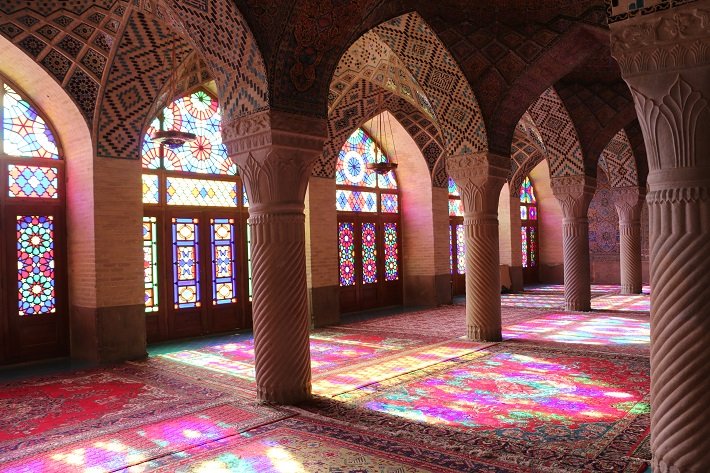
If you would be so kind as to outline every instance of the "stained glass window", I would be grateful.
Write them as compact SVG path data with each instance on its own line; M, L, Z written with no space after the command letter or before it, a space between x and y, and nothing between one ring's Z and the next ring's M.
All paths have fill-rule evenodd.
M459 192L458 187L453 179L454 178L449 177L448 182L448 191L450 196L460 196Z
M450 225L449 227L449 231L450 251L450 271L452 275L454 271L453 268L453 253L454 255L453 246L453 229Z
M223 304L236 302L236 270L235 253L236 249L234 237L235 233L234 219L211 219L210 226L211 242L212 264L212 301L213 305Z
M146 204L159 204L159 176L150 174L142 174L142 181L143 203Z
M351 222L341 222L338 229L339 249L339 262L340 286L351 286L355 285L355 254L354 231L354 224Z
M33 216L17 216L16 224L17 240L18 296L19 316L31 316L56 312L54 238L54 216Z
M253 294L252 285L252 267L251 246L252 242L251 233L251 225L247 223L246 229L247 251L247 260L248 282L248 297L251 302Z
M199 262L199 226L198 219L182 218L173 218L172 222L174 294L175 308L179 309L200 307L201 306L199 288L200 281Z
M26 166L16 165L8 165L8 196L12 198L43 198L58 199L59 195L58 188L58 169L53 167Z
M525 226L521 226L521 230L522 252L522 266L526 268L528 265L528 248L527 227Z
M385 281L394 281L399 279L399 268L398 245L397 223L384 223L384 242L385 264Z
M523 267L535 267L537 264L537 253L538 249L537 240L537 221L538 217L537 210L537 204L533 185L529 175L523 182L519 190L521 225L521 240L522 244L521 249Z
M55 159L59 159L58 149L55 138L45 122L34 107L7 84L3 84L4 92L2 97L3 145L3 152L11 156Z
M202 179L193 179L172 177L168 177L166 183L166 199L168 205L191 206L228 207L238 207L238 186L236 182L230 181L222 181Z
M158 277L157 254L157 217L143 217L143 241L144 263L145 312L157 312L159 308L158 301Z
M457 260L457 273L463 275L466 271L466 249L465 232L464 225L458 224L456 227L456 238Z
M178 99L163 110L164 120L162 130L176 130L193 133L197 136L196 140L175 149L163 147L163 169L170 171L181 171L206 174L237 175L237 165L227 156L226 147L222 142L221 131L221 114L217 100L204 91L199 90L189 95ZM160 119L156 118L149 127L144 138L142 157L143 167L149 169L161 169L159 145L152 140L152 135L161 128Z
M459 190L453 179L449 177L448 183L449 201L449 216L454 217L464 217L464 212L462 202L460 198Z
M377 194L373 192L364 192L338 189L336 192L336 210L341 211L366 212L377 212Z
M368 284L377 283L377 262L376 239L376 224L372 223L362 223L362 263L363 283Z
M398 194L386 194L382 193L381 196L381 212L386 213L399 213Z

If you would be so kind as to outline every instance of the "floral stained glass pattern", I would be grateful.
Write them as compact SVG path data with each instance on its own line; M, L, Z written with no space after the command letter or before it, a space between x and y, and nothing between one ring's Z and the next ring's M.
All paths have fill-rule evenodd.
M453 241L453 229L451 225L449 227L450 253L450 271L452 275L453 273L453 256L454 252Z
M252 287L252 259L251 252L252 244L251 229L251 225L247 223L246 230L247 252L247 260L248 282L248 293L249 301L252 301L253 292Z
M522 245L521 250L523 267L535 267L537 263L537 211L535 194L531 179L527 176L523 182L520 188L519 194L520 198L520 210L522 226L521 229L521 235Z
M157 253L157 217L143 217L143 244L144 262L145 312L150 313L159 311L158 296L158 276Z
M521 226L521 230L522 252L522 266L527 269L528 266L528 248L527 227L525 226Z
M146 204L159 204L159 176L155 175L147 174L142 174L142 181L143 203Z
M55 237L54 216L17 216L16 224L17 238L18 296L18 307L20 316L32 316L56 312L55 277L55 258L54 254L55 244Z
M373 192L365 192L345 190L339 190L336 191L336 209L339 211L366 212L370 213L377 212L377 194Z
M176 130L193 133L197 136L196 140L175 149L163 147L163 168L170 171L181 171L206 174L237 175L237 167L228 156L221 137L221 114L217 100L204 91L197 91L175 101L163 110L163 130ZM152 140L152 135L160 129L160 122L157 118L150 126L144 138L142 154L143 168L160 169L159 145Z
M37 110L5 83L2 97L3 143L3 152L9 156L59 159L58 150L55 138L45 122L39 115Z
M223 181L200 179L193 179L169 177L167 179L166 199L168 205L193 206L222 207L238 207L238 202L237 182Z
M8 165L8 196L12 198L41 198L58 199L59 195L58 190L58 169L51 167Z
M385 265L385 281L395 281L399 279L399 267L398 244L397 223L384 223L384 243Z
M199 223L197 219L185 218L173 218L172 223L174 304L175 308L179 309L201 307L199 288L200 282L199 261L198 257L199 251L198 228Z
M382 193L381 196L381 212L386 213L398 213L399 209L398 194L386 194Z
M458 224L456 227L456 239L457 261L457 273L463 275L466 271L466 248L465 233L465 229L464 225Z
M213 305L232 303L237 301L236 294L236 274L235 249L236 247L234 238L235 232L234 219L211 219L210 225L211 235L212 265L212 278L213 282L212 295L212 301Z
M346 287L355 285L355 257L354 234L354 224L350 222L340 222L338 231L339 253L340 286Z
M376 239L376 224L372 223L362 223L362 275L364 284L371 284L377 282L377 262Z

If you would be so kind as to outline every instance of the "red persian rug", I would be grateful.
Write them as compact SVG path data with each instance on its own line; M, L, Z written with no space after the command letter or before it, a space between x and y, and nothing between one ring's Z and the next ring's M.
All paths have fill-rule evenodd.
M147 432L150 425L226 406L235 406L228 416L238 430L288 416L287 412L260 406L250 407L245 399L238 397L224 389L178 376L172 376L150 363L132 363L114 367L84 371L53 377L34 378L0 385L0 457L4 463L21 459L30 461L36 461L39 456L63 451L63 447L71 446L70 452L93 444L98 439L109 445L112 439L128 439L138 431ZM58 471L72 471L65 462ZM48 471L45 467L28 471Z

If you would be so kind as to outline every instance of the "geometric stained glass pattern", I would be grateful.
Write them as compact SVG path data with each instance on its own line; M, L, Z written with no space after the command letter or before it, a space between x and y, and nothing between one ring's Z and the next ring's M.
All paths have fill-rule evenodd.
M17 216L17 222L16 227L17 235L18 281L18 300L19 316L30 316L56 312L54 242L54 218L50 216Z
M399 211L398 194L386 194L382 193L381 196L381 213L398 213Z
M341 211L363 212L372 213L377 212L377 194L373 192L365 192L345 190L338 189L336 192L336 210Z
M521 228L521 238L522 244L521 248L522 258L522 266L527 268L529 263L528 260L528 246L527 227L523 225Z
M458 188L458 186L456 185L454 180L450 177L449 176L448 183L448 192L450 197L459 197L460 195Z
M351 286L355 285L355 254L354 231L354 224L351 222L340 222L338 230L340 286Z
M143 217L143 241L144 263L145 312L157 312L159 308L158 303L158 276L157 253L157 217Z
M235 232L234 219L211 219L211 226L210 230L211 238L212 270L212 301L213 305L232 303L237 301L236 294L236 281L235 244L234 238Z
M397 223L384 223L384 242L385 264L385 281L394 281L399 279L398 262L398 246Z
M159 176L150 174L142 174L142 180L143 202L145 204L159 204Z
M47 198L56 199L59 197L58 188L58 169L50 167L27 166L15 165L8 165L8 196L12 198Z
M341 149L336 166L336 185L346 185L370 187L375 188L377 180L375 172L366 168L367 163L375 163L375 145L373 140L361 129L357 129L348 139Z
M464 213L461 199L449 199L449 216L456 217L463 217Z
M200 277L198 253L199 249L198 232L199 224L198 219L186 218L172 218L173 267L174 303L175 309L193 308L201 306L199 290Z
M6 84L4 84L4 93L0 97L2 101L2 119L3 123L2 138L2 151L9 156L59 159L58 151L55 138L42 118L38 115L37 110Z
M377 282L377 266L376 235L376 225L373 223L362 223L362 279L364 284L371 284Z
M192 179L168 177L166 193L168 205L193 206L228 207L237 207L240 194L237 190L237 182L221 181L201 179Z
M163 169L170 171L180 171L206 174L237 175L237 166L227 155L226 146L222 143L221 130L221 115L217 100L201 90L176 100L163 110L164 121L162 130L177 130L195 134L197 139L172 150L166 146L163 147ZM157 117L149 127L144 138L142 153L142 163L144 168L153 169L161 169L159 145L152 140L152 135L161 128L160 121Z
M531 181L528 175L523 182L520 189L520 199L521 203L532 204L536 203L536 199L534 194L534 190Z

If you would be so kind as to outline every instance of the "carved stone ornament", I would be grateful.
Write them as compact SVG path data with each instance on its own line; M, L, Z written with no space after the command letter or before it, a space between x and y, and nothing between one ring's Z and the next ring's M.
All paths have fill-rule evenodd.
M589 176L576 175L578 176L564 176L551 178L551 186L553 193L560 203L562 208L564 218L586 218L588 208L594 193L596 185L596 179Z
M652 72L692 67L710 62L710 8L692 3L662 12L637 17L610 25L611 33L612 54L617 60L625 77Z
M501 156L488 152L462 155L449 157L446 163L447 171L454 180L459 188L466 213L497 210L499 195L501 189L506 180L510 166L509 164L510 158Z

